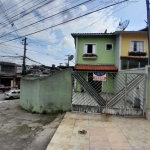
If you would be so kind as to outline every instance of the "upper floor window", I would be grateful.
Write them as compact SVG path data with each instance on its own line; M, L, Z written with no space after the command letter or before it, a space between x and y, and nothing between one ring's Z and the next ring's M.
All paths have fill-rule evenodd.
M105 50L113 50L113 44L111 43L107 43L105 46Z
M144 41L131 41L131 51L138 52L144 52Z
M84 44L84 54L96 54L96 44Z

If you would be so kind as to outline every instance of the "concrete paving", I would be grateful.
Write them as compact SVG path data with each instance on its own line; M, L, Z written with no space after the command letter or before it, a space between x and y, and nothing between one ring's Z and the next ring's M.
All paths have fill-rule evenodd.
M150 150L150 121L146 120L143 118L128 118L116 116L111 116L96 114L92 114L78 113L68 112L65 116L57 130L54 135L47 148L47 150Z
M64 117L64 114L32 114L22 109L19 105L19 100L8 100L7 102L3 100L3 103L0 103L0 150L45 150L50 141L59 125Z

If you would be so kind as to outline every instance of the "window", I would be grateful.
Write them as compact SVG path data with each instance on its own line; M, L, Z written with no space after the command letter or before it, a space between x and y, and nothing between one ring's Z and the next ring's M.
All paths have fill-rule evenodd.
M106 44L105 49L106 50L113 50L113 44Z
M14 66L2 65L1 68L2 73L3 72L10 73L14 73L15 71L15 67Z
M84 47L84 54L96 54L96 44L85 44Z
M144 52L144 41L131 41L131 51L138 52Z
M15 90L13 93L12 91L12 94L16 94Z

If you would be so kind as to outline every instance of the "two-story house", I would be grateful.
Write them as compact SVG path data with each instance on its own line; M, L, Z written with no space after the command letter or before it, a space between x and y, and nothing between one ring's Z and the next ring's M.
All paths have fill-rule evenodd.
M107 78L109 78L109 89L106 90L112 92L113 90L113 80L112 76L109 76L109 72L114 73L118 71L118 69L115 65L115 54L116 48L115 41L116 37L117 36L112 33L73 33L72 35L74 39L75 43L76 54L75 57L75 70L76 70L89 82L94 86L92 87L99 87L98 92L105 92L106 77Z
M15 63L5 62L0 62L0 84L2 84L6 86L9 86L14 87L16 83L15 84L16 74L17 69L16 68L16 64Z
M118 68L118 70L128 69L137 68L146 67L144 66L148 65L148 42L147 31L143 30L139 31L118 31L113 33L116 35L116 47L115 60L115 64Z

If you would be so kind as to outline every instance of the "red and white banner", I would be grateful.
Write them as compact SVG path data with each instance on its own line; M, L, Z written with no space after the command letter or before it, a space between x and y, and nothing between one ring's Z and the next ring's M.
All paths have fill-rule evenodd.
M93 75L93 81L106 81L106 73L104 72L94 72Z

